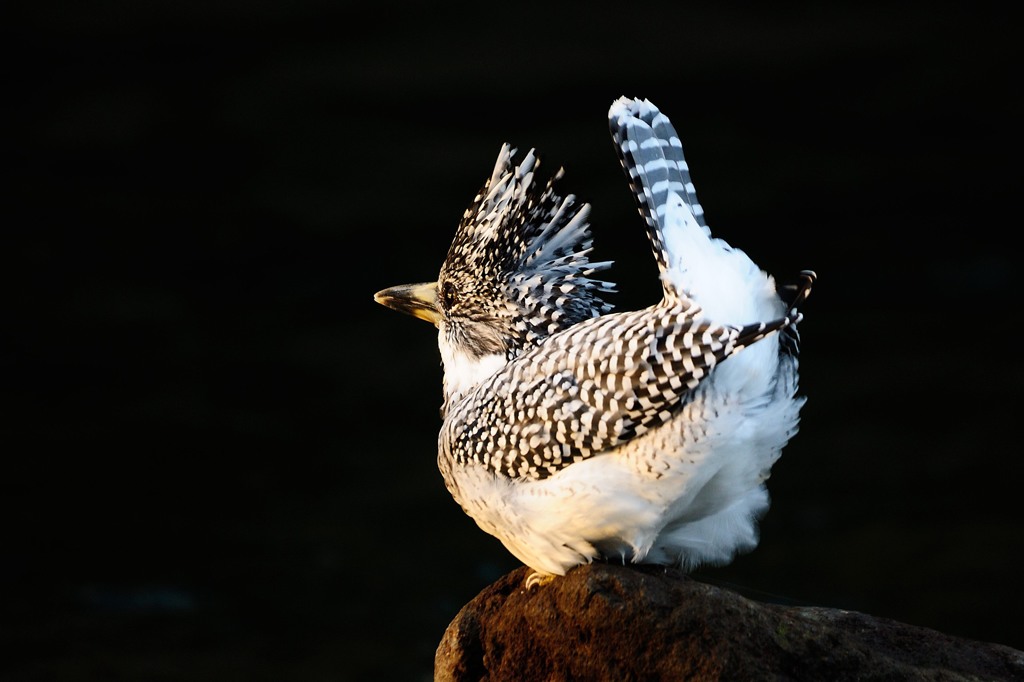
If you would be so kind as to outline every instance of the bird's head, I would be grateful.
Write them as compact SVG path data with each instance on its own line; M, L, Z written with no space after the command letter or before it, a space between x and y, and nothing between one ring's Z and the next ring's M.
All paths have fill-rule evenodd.
M376 293L376 302L435 324L439 331L439 346L445 370L445 403L460 397L526 349L539 344L544 338L584 320L612 310L601 294L614 292L614 284L590 278L593 273L610 267L611 261L591 263L588 256L592 249L587 204L577 205L573 196L560 197L553 185L564 175L560 169L543 186L534 181L539 162L532 149L515 168L511 163L515 151L506 144L501 149L492 173L463 216L436 282L396 286Z

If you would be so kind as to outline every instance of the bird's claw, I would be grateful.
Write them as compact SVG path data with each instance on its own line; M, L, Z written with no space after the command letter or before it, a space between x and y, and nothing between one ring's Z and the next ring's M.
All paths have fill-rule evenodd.
M556 577L551 574L543 573L538 571L534 571L525 579L525 586L528 591L536 587L547 585L549 583Z

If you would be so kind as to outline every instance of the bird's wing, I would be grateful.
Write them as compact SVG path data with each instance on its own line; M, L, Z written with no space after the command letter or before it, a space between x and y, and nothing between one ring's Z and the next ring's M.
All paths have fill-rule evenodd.
M480 463L495 473L514 479L544 479L571 464L608 451L661 424L678 411L712 368L726 357L795 321L787 318L740 328L716 325L695 315L699 306L684 298L681 303L590 319L549 338L544 345L522 355L480 385L448 414L438 443L455 464Z
M609 125L620 161L627 176L641 215L645 220L648 234L659 269L665 275L672 263L671 253L665 240L667 225L675 223L701 233L694 236L706 239L710 236L684 156L681 142L670 120L647 100L636 100L623 97L615 101L609 109ZM662 276L667 289L672 286L672 281ZM680 201L672 200L674 194Z

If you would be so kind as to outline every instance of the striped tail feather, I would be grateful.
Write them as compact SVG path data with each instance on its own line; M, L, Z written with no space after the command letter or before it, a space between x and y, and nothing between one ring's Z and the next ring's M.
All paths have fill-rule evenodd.
M744 252L713 236L706 222L703 209L698 201L679 137L670 120L649 101L622 97L613 102L609 110L609 128L640 213L645 221L653 252L659 268L665 299L688 297L697 301L707 317L722 323L742 324L781 317L787 309L776 293L774 280L760 269Z
M623 97L614 102L609 111L609 125L620 161L626 173L640 212L645 221L652 248L660 271L664 274L670 266L669 254L664 242L666 211L670 201L670 192L683 199L695 224L703 229L705 235L711 236L704 219L704 212L697 199L696 194L683 153L681 142L669 119L647 100L633 100Z

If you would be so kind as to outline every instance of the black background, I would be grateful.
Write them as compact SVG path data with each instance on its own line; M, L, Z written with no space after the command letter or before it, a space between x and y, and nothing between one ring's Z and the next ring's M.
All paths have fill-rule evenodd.
M517 563L451 502L434 464L441 375L433 328L375 305L371 295L384 286L434 279L462 211L490 171L501 142L539 150L547 169L567 168L563 188L592 203L597 259L614 258L620 309L651 304L659 293L654 265L607 131L606 109L618 95L648 97L674 120L711 227L784 282L806 267L820 274L803 323L803 424L774 471L760 548L729 566L696 574L763 600L851 609L1024 649L1019 388L1024 377L1015 331L1019 310L1019 34L1007 18L981 4L776 6L747 12L683 4L410 6L213 1L199 2L25 4L3 21L6 90L3 369L5 432L0 554L1 677L6 680L263 680L430 679L434 647L460 606Z

